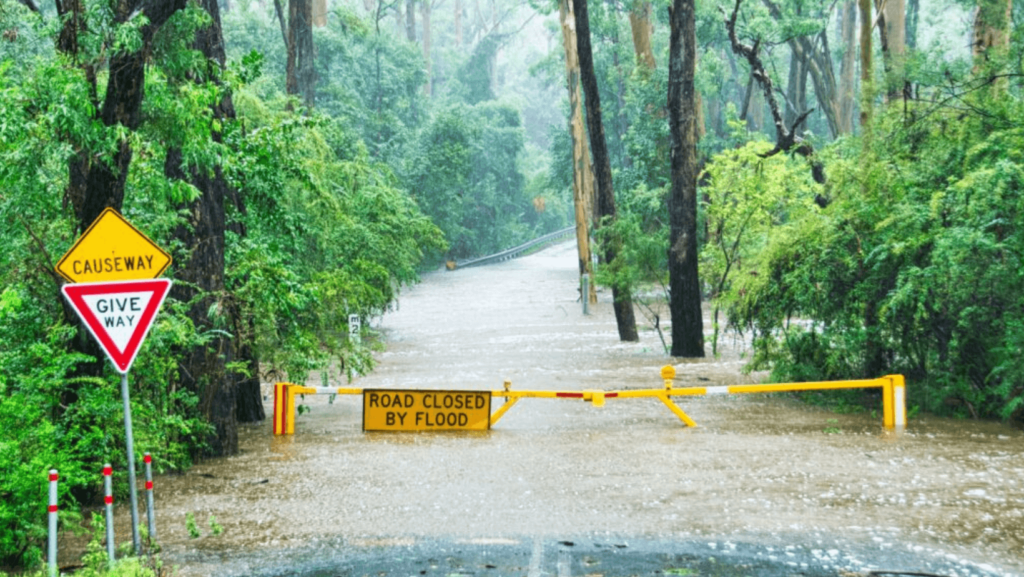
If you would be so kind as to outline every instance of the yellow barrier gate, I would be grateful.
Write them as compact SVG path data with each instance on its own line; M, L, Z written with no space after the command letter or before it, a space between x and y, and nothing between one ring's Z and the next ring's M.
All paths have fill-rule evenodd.
M505 381L503 390L491 391L411 391L400 389L388 389L386 393L413 400L397 402L394 417L389 420L381 415L367 416L366 409L373 406L367 393L380 394L385 391L354 388L310 387L287 383L276 383L275 388L273 431L275 435L294 434L296 409L294 396L311 394L364 395L364 430L386 431L439 430L475 430L488 429L498 422L519 400L526 398L579 399L590 402L597 407L603 407L607 399L657 398L669 408L686 426L695 427L696 423L675 403L672 397L713 395L848 389L859 388L881 388L883 392L883 424L886 429L900 431L906 426L906 406L905 381L903 375L890 375L877 379L773 384L674 388L675 370L672 366L664 366L660 372L665 388L612 391L589 390L579 391L512 391L510 381ZM481 403L474 400L472 408L466 403L465 410L476 410L466 419L449 416L463 409L462 405L445 407L436 395L451 395L454 403L460 403L460 396L488 396L486 414L490 414L489 420L480 418ZM505 398L505 402L491 414L489 400L493 397ZM399 420L397 408L405 409L406 414Z

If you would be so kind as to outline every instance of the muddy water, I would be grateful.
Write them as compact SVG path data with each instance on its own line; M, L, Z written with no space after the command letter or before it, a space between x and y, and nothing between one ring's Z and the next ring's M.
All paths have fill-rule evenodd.
M167 557L184 575L253 574L261 567L302 564L338 549L406 547L433 540L469 543L527 543L579 534L625 542L655 539L706 544L713 549L747 543L771 558L799 545L809 558L829 559L835 571L879 567L942 568L946 574L1024 575L1024 435L1005 426L925 417L914 419L901 439L883 434L880 414L837 415L780 398L750 395L688 398L679 403L700 427L687 430L657 399L609 400L603 409L578 400L523 400L486 433L362 433L359 397L306 397L310 412L299 417L295 436L273 438L269 422L243 430L240 456L204 462L186 474L158 479L159 534ZM399 308L378 323L386 345L376 370L353 385L369 388L500 389L506 379L517 389L613 389L658 387L660 365L675 364L681 385L715 385L751 382L741 371L743 343L728 336L721 358L689 362L664 356L656 332L642 330L640 343L622 344L617 341L609 293L584 317L576 300L573 245L566 244L503 265L426 275L422 284L404 291ZM191 540L184 525L186 513L194 512L204 536ZM224 533L213 537L205 523L213 514Z

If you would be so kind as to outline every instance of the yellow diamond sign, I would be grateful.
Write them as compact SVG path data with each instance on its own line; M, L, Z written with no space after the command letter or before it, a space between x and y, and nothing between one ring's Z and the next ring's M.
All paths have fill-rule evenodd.
M64 278L74 283L153 279L161 275L171 264L171 256L130 223L117 211L112 208L106 208L58 263L56 269Z

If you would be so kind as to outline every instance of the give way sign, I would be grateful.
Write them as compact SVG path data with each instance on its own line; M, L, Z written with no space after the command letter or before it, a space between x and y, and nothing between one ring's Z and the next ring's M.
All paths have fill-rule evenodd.
M128 372L172 284L169 278L133 281L67 284L62 287L62 292L119 372L124 374Z

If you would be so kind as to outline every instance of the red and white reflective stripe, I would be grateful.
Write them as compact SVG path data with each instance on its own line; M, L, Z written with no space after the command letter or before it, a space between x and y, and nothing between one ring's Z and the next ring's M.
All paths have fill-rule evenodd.
M111 476L112 474L112 467L108 465L104 467L102 472L104 476Z
M148 453L147 452L144 456L144 463L148 463L147 464L152 462L152 458L150 454Z
M151 481L146 481L145 484L145 489L148 490L152 490L153 488L153 482Z
M58 511L58 506L56 505L49 505L48 508L48 512L51 513L57 513Z
M59 477L56 471L52 470L49 474L49 480L50 482L54 482L58 481Z
M104 497L104 501L106 505L112 505L114 501L113 496L108 495Z

